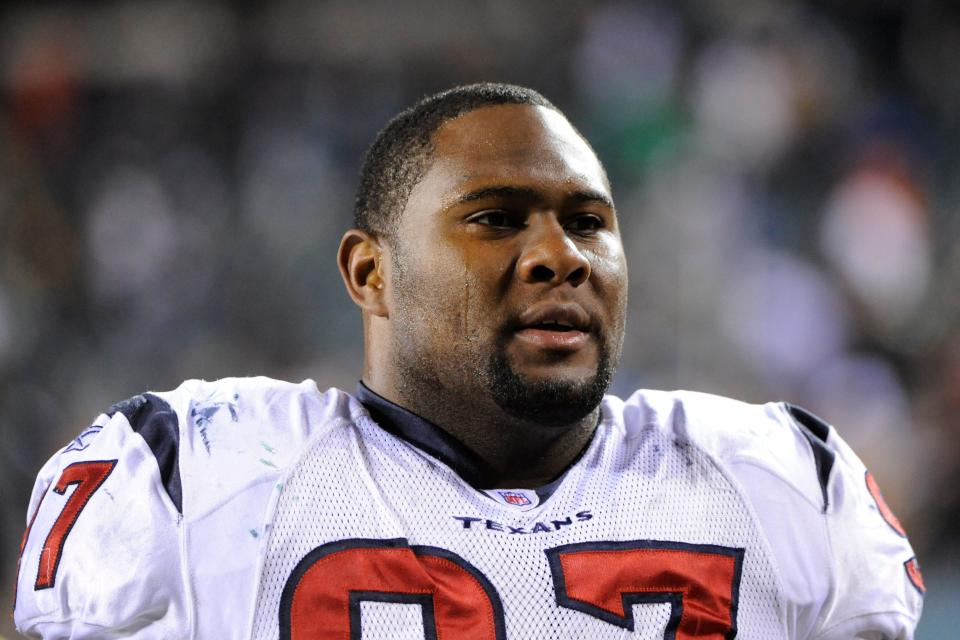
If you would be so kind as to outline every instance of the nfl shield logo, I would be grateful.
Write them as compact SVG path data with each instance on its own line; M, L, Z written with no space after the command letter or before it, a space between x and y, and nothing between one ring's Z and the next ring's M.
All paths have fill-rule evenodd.
M531 504L531 502L529 498L521 493L508 491L500 491L498 492L506 503L518 506L527 506Z

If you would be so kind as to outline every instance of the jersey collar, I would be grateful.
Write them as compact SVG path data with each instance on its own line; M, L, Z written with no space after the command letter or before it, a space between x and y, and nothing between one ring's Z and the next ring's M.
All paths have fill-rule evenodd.
M362 380L358 382L355 395L376 423L386 431L406 441L444 463L475 489L484 491L493 488L495 483L491 481L492 474L488 466L482 459L451 435L433 423L379 395L364 384ZM559 485L566 471L546 485L534 489L541 503L551 495ZM579 460L579 456L571 464L571 466Z
M381 396L359 381L356 390L356 397L379 426L390 433L406 441L441 461L448 466L473 487L478 489L489 488L490 469L482 459L451 435L433 423Z

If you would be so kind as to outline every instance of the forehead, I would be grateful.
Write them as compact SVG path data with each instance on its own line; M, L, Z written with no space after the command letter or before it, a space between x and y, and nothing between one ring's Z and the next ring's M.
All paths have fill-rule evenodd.
M591 190L609 196L609 189L603 168L593 151L563 115L546 107L510 104L485 107L466 113L443 124L433 136L434 150L426 173L411 193L408 208L422 209L431 200L434 208L450 203L461 193L488 186L516 186L529 187L549 195L551 191Z

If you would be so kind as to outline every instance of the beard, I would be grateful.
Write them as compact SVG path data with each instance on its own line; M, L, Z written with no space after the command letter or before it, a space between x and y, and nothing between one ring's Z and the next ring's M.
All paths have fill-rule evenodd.
M412 402L411 410L426 416L433 413L422 410L454 397L465 398L483 392L508 416L528 423L549 427L569 425L583 419L597 408L610 385L619 357L619 342L614 351L602 336L597 335L598 354L596 368L592 375L573 379L561 376L534 379L518 371L512 364L507 354L508 337L494 341L488 348L467 352L460 351L456 356L431 353L429 336L416 331L393 344L392 359L399 374L397 383L403 397ZM466 387L449 384L453 380L466 383Z
M532 380L517 372L507 359L505 343L498 343L486 362L483 374L487 389L494 401L504 412L512 417L543 426L549 426L570 424L585 417L597 408L611 383L618 357L612 354L607 342L598 334L598 357L597 366L593 376L576 380L553 378Z

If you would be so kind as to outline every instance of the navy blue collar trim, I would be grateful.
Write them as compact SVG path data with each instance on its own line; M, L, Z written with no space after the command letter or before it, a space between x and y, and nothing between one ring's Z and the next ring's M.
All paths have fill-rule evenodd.
M475 489L483 490L495 487L492 471L480 457L443 429L414 413L392 402L370 389L360 380L356 389L356 397L378 425L386 431L408 442L444 463ZM550 497L560 485L566 473L582 456L589 447L589 442L564 471L556 478L545 485L534 489L541 503Z
M438 426L381 396L359 381L356 390L356 397L379 426L390 433L403 439L447 465L469 484L475 488L480 489L491 487L491 471L483 460L459 441Z

